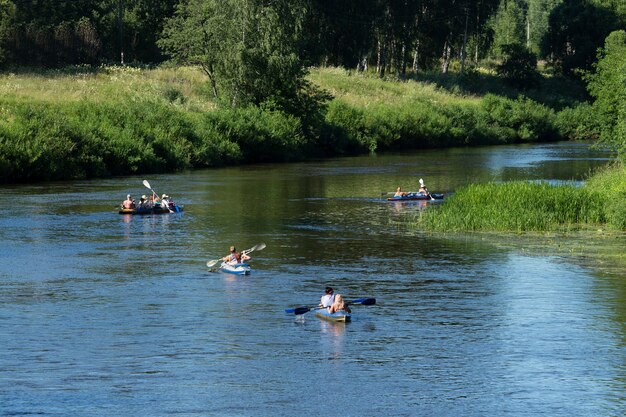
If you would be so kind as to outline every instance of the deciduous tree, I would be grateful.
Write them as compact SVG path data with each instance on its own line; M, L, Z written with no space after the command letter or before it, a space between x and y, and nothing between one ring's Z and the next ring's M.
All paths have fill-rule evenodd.
M6 56L7 52L5 47L10 28L12 24L15 11L15 7L11 0L0 0L0 67L4 64L6 60Z
M214 96L236 107L252 105L283 111L302 119L304 130L310 130L315 126L328 96L314 87L306 78L307 70L298 48L302 41L302 28L308 12L306 1L273 0L269 1L241 0L187 0L180 4L173 18L168 21L160 44L169 55L178 62L200 65L208 77Z
M600 120L601 132L601 140L619 150L622 158L626 159L626 30L614 31L607 37L603 48L600 52L598 61L594 67L595 71L587 76L589 92L596 98L593 106L596 116Z

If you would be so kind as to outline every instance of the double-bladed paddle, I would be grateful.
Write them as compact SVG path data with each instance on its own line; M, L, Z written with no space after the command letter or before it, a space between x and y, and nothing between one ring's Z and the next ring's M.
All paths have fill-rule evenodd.
M299 315L304 314L310 311L325 308L317 306L315 307L301 307L285 309L285 313ZM346 302L346 305L352 305L356 304L363 305L376 305L376 298L362 298Z
M266 243L260 243L247 250L242 251L242 254L246 255L254 251L261 250L265 248L266 247ZM218 258L220 259L209 260L206 264L208 268L210 268L214 266L219 262L223 260L223 258Z

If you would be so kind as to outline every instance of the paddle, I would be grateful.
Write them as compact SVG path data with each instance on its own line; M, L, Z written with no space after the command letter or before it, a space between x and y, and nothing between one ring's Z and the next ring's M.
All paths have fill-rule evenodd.
M261 250L265 248L267 244L263 243L261 243L256 245L249 249L242 251L244 252L241 253L246 255L256 250ZM212 268L214 266L219 262L223 260L223 258L218 258L220 259L209 260L206 264L208 268Z
M258 244L249 249L242 251L242 254L248 255L247 254L257 250L261 250L265 248L267 244L263 243L259 243L261 244Z
M315 307L301 307L285 309L285 313L299 315L304 314L310 311L324 308L326 307L322 307L317 306ZM360 304L361 305L376 305L376 298L362 298L346 302L346 305Z
M143 180L143 185L152 191L153 195L158 196L158 195L151 187L148 181L147 180Z
M423 189L425 190L424 194L428 196L431 200L435 200L431 194L427 189L425 186L425 184L422 178L419 179L420 186L420 190Z
M148 181L147 180L143 180L143 185L152 191L153 195L157 197L158 197L158 195L151 187ZM174 212L170 207L166 205L166 208L172 213ZM178 212L178 209L177 210Z

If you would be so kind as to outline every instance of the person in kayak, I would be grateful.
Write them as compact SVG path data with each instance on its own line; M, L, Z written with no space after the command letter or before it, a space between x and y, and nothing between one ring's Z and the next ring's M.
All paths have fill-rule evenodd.
M138 204L137 208L140 209L147 209L147 197L144 195L142 195Z
M160 204L158 202L158 196L155 200L155 196L156 195L152 194L148 197L147 206L147 207L151 209L155 207L156 204Z
M334 291L332 287L326 287L325 290L325 294L321 297L320 302L320 306L326 308L330 307L333 303L335 298Z
M128 194L126 199L127 200L123 201L122 206L123 209L133 209L135 208L135 204L133 200L132 199L130 194Z
M351 314L351 310L345 302L344 303L343 296L340 294L336 294L333 301L332 305L328 307L328 312L332 314L333 313L340 311L344 311Z
M407 195L407 193L402 191L401 187L399 186L398 185L396 192L395 191L394 197L403 197Z
M422 178L419 179L420 187L418 191L419 193L430 196L430 194L428 190L425 186L424 182Z
M231 265L234 265L251 259L251 257L246 254L242 254L238 252L237 251L235 246L230 246L230 251L229 255L228 255L223 258L222 258L224 262L226 262Z

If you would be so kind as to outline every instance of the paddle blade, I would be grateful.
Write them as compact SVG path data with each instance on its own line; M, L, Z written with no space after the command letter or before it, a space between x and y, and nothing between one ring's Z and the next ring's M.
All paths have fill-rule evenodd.
M243 254L247 254L252 252L256 250L261 250L265 248L266 246L266 244L264 243L260 243L249 249L242 251Z
M296 308L291 308L285 309L285 313L299 315L303 314L311 310L310 308L306 307L298 307Z
M299 315L304 314L310 311L311 311L311 309L307 307L300 307L294 309L294 313L295 315Z
M376 303L376 299L374 298L361 298L363 299L359 299L351 301L350 304L370 305L375 305Z
M206 264L206 266L210 268L214 266L219 262L221 261L221 259L217 259L215 260L209 260Z
M151 189L151 187L148 181L147 180L143 180L143 185L148 188Z
M250 252L257 250L261 250L265 248L266 246L266 244L265 243L261 243L254 246L254 247L250 249Z

